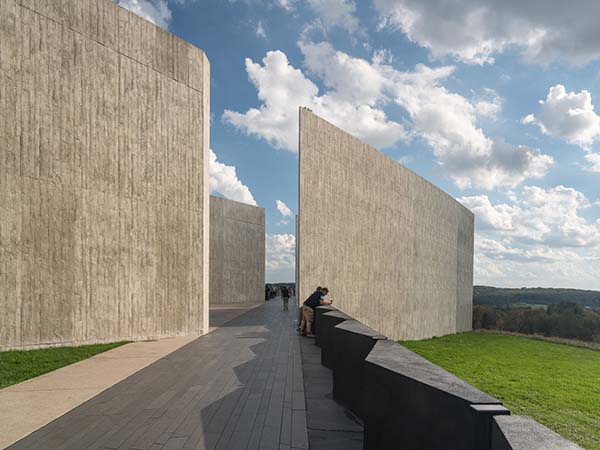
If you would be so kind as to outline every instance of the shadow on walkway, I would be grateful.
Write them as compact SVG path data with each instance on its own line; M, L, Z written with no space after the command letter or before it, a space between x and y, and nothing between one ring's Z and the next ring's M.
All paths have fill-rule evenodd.
M9 449L47 450L194 449L308 449L310 425L311 449L343 447L319 446L327 432L341 442L349 437L358 438L359 428L338 430L328 422L318 418L324 414L333 418L331 406L318 400L321 391L325 395L326 386L312 376L326 376L331 383L331 375L314 368L302 369L301 340L295 332L295 308L282 312L280 302L270 301L224 324L219 328L148 366L13 445ZM307 346L303 354L307 365L313 365ZM306 399L308 399L309 419L307 424ZM308 340L302 340L302 348L309 344ZM305 396L305 385L309 388Z
M301 342L301 351L307 407L309 447L312 450L363 450L363 426L360 420L351 412L333 400L333 380L332 371L321 364L321 349L314 344L314 339L304 338Z

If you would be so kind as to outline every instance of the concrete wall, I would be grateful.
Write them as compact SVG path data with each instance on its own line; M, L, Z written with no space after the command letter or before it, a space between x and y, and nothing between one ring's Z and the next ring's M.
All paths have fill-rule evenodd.
M258 207L217 197L210 196L210 304L258 303L264 301L265 289L265 209Z
M0 0L0 349L149 338L203 333L208 330L208 235L209 63L203 52L107 0Z
M298 245L299 298L303 301L318 285L330 287L330 297L338 308L392 339L418 339L471 329L474 215L445 193L403 166L305 109L300 109L300 151Z

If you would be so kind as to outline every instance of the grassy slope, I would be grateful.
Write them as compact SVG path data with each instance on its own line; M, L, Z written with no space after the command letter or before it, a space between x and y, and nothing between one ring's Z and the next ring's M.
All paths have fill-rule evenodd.
M21 351L10 351L0 352L0 389L43 374L87 358L97 354L125 344L126 342L90 345L75 347L61 347Z
M600 352L591 350L519 337L488 333L463 333L428 340L406 342L402 344L500 400L515 414L527 415L587 449L600 450Z

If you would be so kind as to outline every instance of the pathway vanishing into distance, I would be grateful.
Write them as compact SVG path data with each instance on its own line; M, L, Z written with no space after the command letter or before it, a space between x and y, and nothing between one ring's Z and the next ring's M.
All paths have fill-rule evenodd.
M106 450L137 449L164 450L187 449L305 449L309 449L330 448L362 448L362 429L352 416L331 399L331 393L322 392L322 401L312 401L310 393L315 388L331 383L331 372L312 367L318 359L311 341L299 337L295 332L296 308L286 313L281 310L281 302L274 299L228 322L208 334L197 339L127 378L8 448L12 450ZM304 373L310 377L308 422ZM307 361L303 370L301 339Z

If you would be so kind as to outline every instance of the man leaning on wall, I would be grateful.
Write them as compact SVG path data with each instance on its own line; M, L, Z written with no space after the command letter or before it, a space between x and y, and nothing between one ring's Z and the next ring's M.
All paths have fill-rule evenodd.
M329 291L326 287L318 287L304 302L301 309L302 313L302 317L298 331L302 336L314 337L313 330L314 332L314 323L315 311L318 306L325 305L331 305L333 301L326 301L325 298Z

